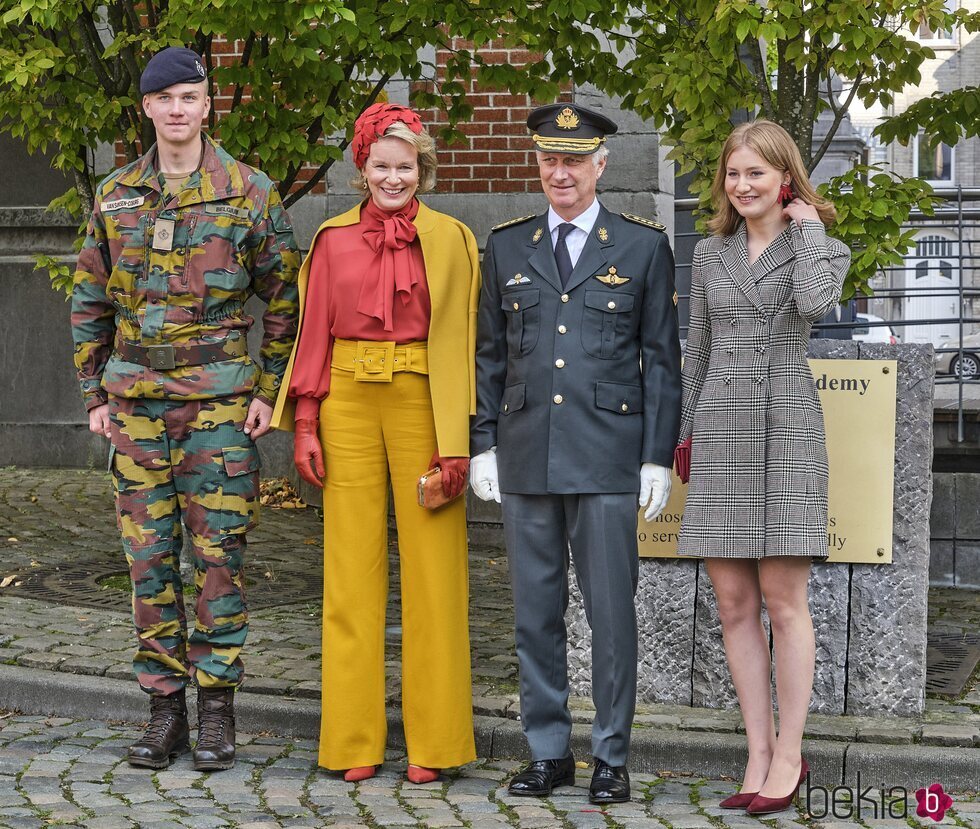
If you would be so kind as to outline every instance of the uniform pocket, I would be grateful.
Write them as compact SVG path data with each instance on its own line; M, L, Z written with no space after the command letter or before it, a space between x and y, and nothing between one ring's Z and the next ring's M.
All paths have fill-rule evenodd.
M507 345L509 354L524 356L533 350L538 340L540 324L539 289L506 292L501 298L501 307L507 318Z
M599 381L596 384L596 407L623 415L635 414L643 412L643 400L642 387L634 385Z
M525 384L521 383L510 386L506 388L502 397L500 407L500 412L505 415L511 414L523 408L525 403Z
M225 534L243 533L255 527L257 523L259 506L259 457L257 449L253 446L241 446L222 448L222 461L226 478L221 501L220 530Z
M585 294L583 317L582 338L583 349L592 356L604 359L610 359L616 357L627 342L632 327L634 300L633 294L611 291L587 290Z

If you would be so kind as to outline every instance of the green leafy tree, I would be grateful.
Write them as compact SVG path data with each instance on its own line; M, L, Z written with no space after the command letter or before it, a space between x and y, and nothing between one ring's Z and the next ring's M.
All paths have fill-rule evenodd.
M494 0L477 4L455 0L287 0L0 0L0 128L24 140L30 151L53 149L53 166L74 177L74 187L51 204L77 217L87 216L98 180L109 171L94 169L93 148L107 144L118 148L132 161L155 141L152 123L142 115L138 80L148 58L167 45L189 45L200 51L208 65L212 95L222 95L227 106L213 107L209 128L231 154L258 165L277 182L287 207L312 189L343 154L356 116L377 99L390 77L430 82L416 87L416 102L422 106L440 105L450 115L446 135L455 135L454 123L472 114L459 79L467 63L454 58L442 72L422 59L427 47L449 41L451 32L445 21L460 21L465 35L487 40L497 29ZM67 264L49 257L39 259L60 288L69 285ZM228 54L236 41L242 46L238 57Z
M747 112L778 122L793 136L811 172L824 155L853 101L889 108L900 89L919 82L922 63L935 53L909 35L925 24L933 30L980 29L980 13L947 10L943 0L768 0L570 0L546 0L514 9L509 39L546 57L526 68L485 64L480 70L485 81L547 97L556 95L562 82L591 83L609 94L621 96L624 106L655 122L680 173L695 172L692 189L707 207L707 195L722 143L737 120ZM856 253L843 297L871 293L868 282L881 268L901 263L902 253L912 245L912 233L901 229L914 207L929 212L937 201L929 184L861 165L823 186L840 211L836 232ZM980 98L975 87L926 98L900 115L886 118L876 131L886 140L908 141L922 129L935 142L954 144L960 136L976 135L980 121ZM812 132L819 116L830 123L826 137L815 147ZM837 97L830 92L835 78L844 87Z

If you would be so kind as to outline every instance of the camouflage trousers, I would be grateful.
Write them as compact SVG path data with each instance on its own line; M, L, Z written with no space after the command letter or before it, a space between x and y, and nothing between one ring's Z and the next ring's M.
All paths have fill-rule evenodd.
M234 687L241 683L244 669L240 654L248 631L243 568L247 531L255 525L259 506L258 453L252 440L242 431L249 402L248 395L205 400L185 401L109 397L112 451L110 461L115 486L117 518L132 580L132 607L138 647L133 666L142 689L157 696L171 694L186 686L192 675L199 687ZM188 635L179 563L183 542L182 525L190 537L195 575L196 600L194 630Z

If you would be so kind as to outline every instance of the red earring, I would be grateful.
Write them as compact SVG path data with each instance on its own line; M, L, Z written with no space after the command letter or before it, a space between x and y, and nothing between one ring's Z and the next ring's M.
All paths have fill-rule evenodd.
M785 183L781 185L779 192L779 198L784 207L795 198L795 194L790 183Z

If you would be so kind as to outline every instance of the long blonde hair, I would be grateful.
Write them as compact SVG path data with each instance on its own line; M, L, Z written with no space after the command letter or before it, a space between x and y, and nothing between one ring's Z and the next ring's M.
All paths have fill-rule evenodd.
M742 219L726 195L725 186L728 159L735 150L744 146L754 151L776 170L789 173L793 190L796 196L806 203L813 205L825 227L832 225L836 218L836 211L832 203L818 195L810 181L798 147L786 130L774 122L761 119L739 125L733 130L724 143L711 190L714 215L707 221L707 228L716 236L732 235Z

